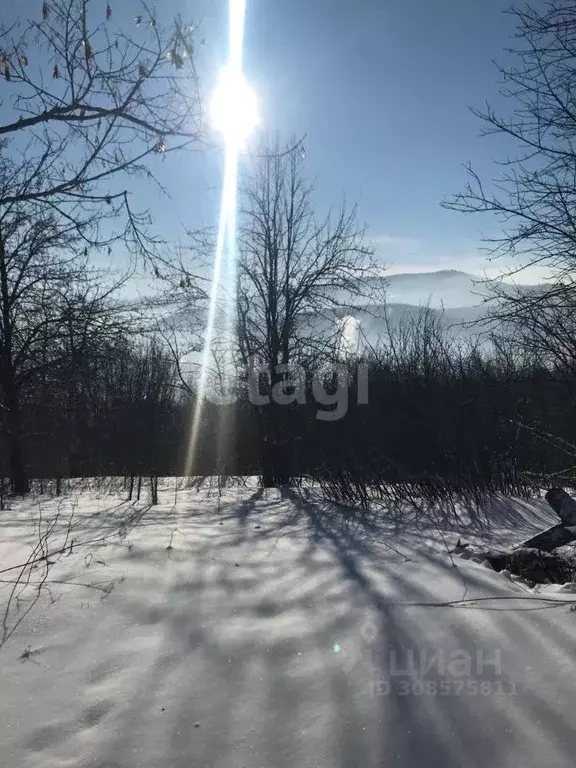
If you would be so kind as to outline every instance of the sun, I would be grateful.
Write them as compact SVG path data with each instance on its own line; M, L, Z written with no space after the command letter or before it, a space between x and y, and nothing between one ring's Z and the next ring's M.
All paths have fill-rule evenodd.
M228 65L221 73L210 103L210 117L212 125L222 135L227 146L239 149L244 147L249 136L259 124L258 102L254 92L248 83L242 71L235 67Z

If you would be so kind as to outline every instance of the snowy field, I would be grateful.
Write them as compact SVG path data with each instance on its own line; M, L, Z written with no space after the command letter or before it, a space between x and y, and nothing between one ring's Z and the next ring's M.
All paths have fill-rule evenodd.
M474 525L383 510L371 522L309 494L264 492L249 483L226 489L179 490L163 485L158 506L123 501L125 493L79 487L56 499L46 495L14 503L0 515L0 695L0 766L10 768L315 768L414 766L515 768L572 766L576 751L576 612L570 610L575 594L528 590L475 562L448 555L458 538L496 548L515 544L556 521L545 502L499 501Z

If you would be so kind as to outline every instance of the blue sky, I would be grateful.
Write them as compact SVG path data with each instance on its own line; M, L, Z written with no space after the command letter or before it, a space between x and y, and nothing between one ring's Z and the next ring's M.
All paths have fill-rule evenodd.
M246 75L259 95L263 129L287 138L306 134L306 172L317 181L317 203L321 211L346 199L358 202L360 215L385 262L393 264L394 271L455 268L478 272L484 260L478 251L483 234L495 233L495 222L443 210L439 202L462 188L467 178L462 164L470 161L485 179L497 173L493 160L502 155L502 141L479 138L480 125L468 109L498 97L497 74L492 59L504 60L513 30L513 20L503 13L509 0L336 0L247 0ZM159 178L170 188L171 201L163 200L154 188L142 188L135 194L154 209L157 229L167 238L183 240L183 230L216 222L222 159L216 149L158 161ZM165 20L178 11L188 20L201 21L206 44L199 51L198 67L206 93L226 56L227 0L166 0L156 7ZM137 0L110 0L115 20L126 26L133 24L138 5ZM2 14L22 13L22 5L14 0L5 0Z
M263 127L287 137L306 133L307 172L317 180L318 206L338 205L344 195L359 204L360 214L384 259L397 270L460 268L478 272L484 259L477 251L483 234L495 232L495 222L440 209L440 201L463 187L466 177L463 164L469 161L487 178L495 174L494 158L501 156L502 142L479 137L480 125L468 108L498 98L497 73L492 59L504 60L513 30L512 18L502 12L509 6L507 0L360 0L354 3L337 0L248 0L246 39L246 74L260 96ZM171 214L184 216L189 224L214 217L217 208L218 158L205 156L187 164L179 163L171 177L178 201ZM212 0L192 6L202 18L206 43L199 65L207 83L225 55L226 0Z

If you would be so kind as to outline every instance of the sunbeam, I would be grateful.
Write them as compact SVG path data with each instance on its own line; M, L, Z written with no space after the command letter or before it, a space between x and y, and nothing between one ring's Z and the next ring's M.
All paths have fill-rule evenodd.
M246 0L230 0L229 11L229 56L227 65L222 72L210 106L210 114L213 125L222 135L225 147L224 174L219 222L210 299L195 407L193 411L185 467L185 476L193 473L198 446L216 318L220 300L223 293L225 298L224 321L225 338L231 342L236 298L236 218L239 153L258 121L256 98L243 75L243 56ZM223 261L225 265L226 283L223 290L222 281Z

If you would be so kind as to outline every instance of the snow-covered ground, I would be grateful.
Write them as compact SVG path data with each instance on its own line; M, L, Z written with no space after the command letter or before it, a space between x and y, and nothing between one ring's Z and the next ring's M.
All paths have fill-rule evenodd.
M282 768L419 766L561 767L573 765L576 748L576 613L571 611L570 594L536 594L475 562L447 555L458 538L493 547L508 547L556 521L544 502L498 501L476 526L382 510L370 523L309 494L261 492L250 483L223 491L161 489L159 506L122 502L123 495L77 489L60 498L43 497L16 503L0 514L0 636L0 765L9 768ZM59 550L67 535L66 555L53 555L47 576L45 560L21 574L32 583L14 587L15 577L39 540L39 532L51 531L41 552Z

